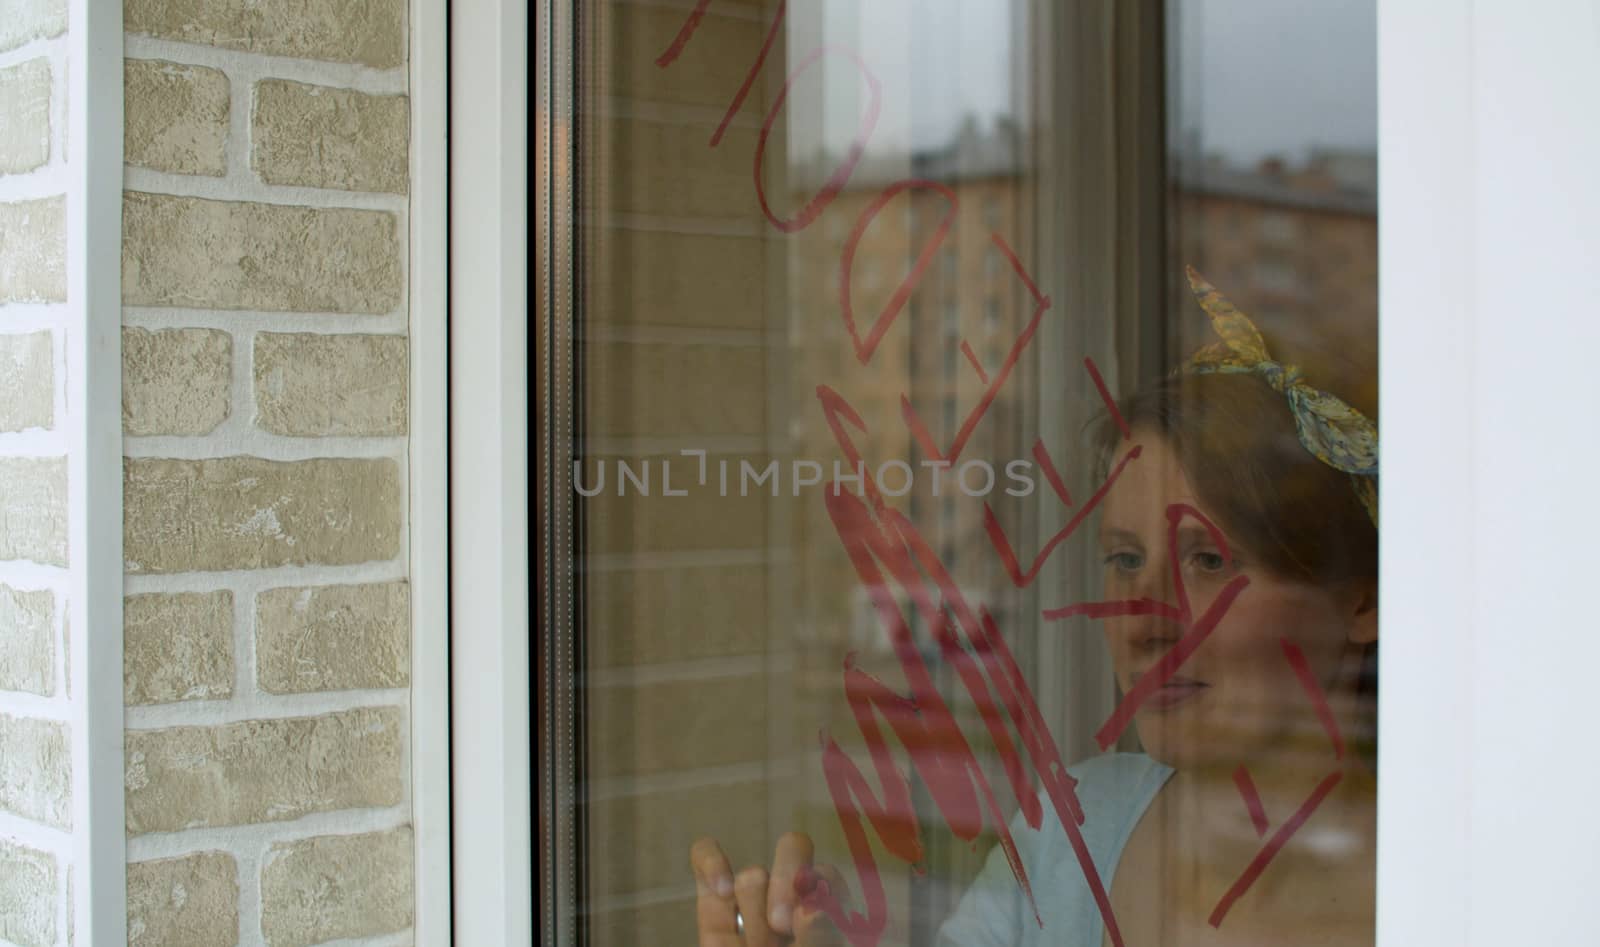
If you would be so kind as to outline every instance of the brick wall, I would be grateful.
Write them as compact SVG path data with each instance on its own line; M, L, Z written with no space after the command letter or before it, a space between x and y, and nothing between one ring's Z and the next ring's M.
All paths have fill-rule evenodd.
M410 943L414 910L409 770L410 638L406 523L408 368L407 298L408 119L405 0L315 0L306 4L126 0L124 239L125 660L129 942L137 945L214 944Z
M73 550L69 549L67 457L71 422L65 397L65 350L68 330L65 99L67 18L65 0L13 0L0 5L0 941L30 947L55 947L69 942L72 807L71 728L65 639Z

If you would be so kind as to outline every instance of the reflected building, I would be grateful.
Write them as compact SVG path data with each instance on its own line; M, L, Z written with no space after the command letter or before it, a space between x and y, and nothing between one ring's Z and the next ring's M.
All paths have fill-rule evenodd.
M1322 323L1344 319L1365 326L1375 325L1378 305L1377 158L1372 152L1313 150L1305 162L1292 167L1280 159L1267 159L1252 167L1241 167L1216 156L1195 167L1178 169L1174 196L1180 257L1201 269L1211 281L1246 312L1264 316L1304 318Z
M1033 312L1033 300L990 235L998 233L1019 250L1023 175L1015 129L1003 122L985 135L970 123L946 149L861 163L818 223L791 238L789 275L794 414L790 422L798 457L848 465L812 389L824 383L839 393L859 415L867 431L849 430L870 470L889 460L905 461L917 472L912 491L892 502L905 511L976 602L1003 577L982 528L984 499L966 495L944 474L934 496L934 472L905 418L905 399L938 450L945 452L1002 368L1010 348ZM819 496L797 505L797 549L810 560L796 573L798 586L822 595L806 594L807 626L823 641L847 633L856 647L884 644ZM985 460L998 475L992 493L1003 496L1005 461L1026 458L1032 442L1023 443L1029 393L1036 389L1024 367L1000 387L956 461ZM852 232L890 186L907 179L936 182L952 194L925 187L906 188L884 203L858 237L848 280L855 338L843 318L844 257ZM942 226L950 227L865 363L858 351ZM824 156L791 173L798 185L790 206L802 206L833 168ZM974 493L982 483L974 471Z
M1030 181L1019 130L1003 120L981 131L970 121L946 148L862 162L816 224L790 238L789 279L793 395L790 425L796 456L828 464L844 458L813 391L826 383L858 412L867 431L850 431L870 467L895 458L917 467L925 459L902 416L905 396L937 446L949 445L1032 314L1032 299L991 237L996 232L1028 260ZM1372 326L1377 310L1376 155L1367 152L1321 150L1295 166L1273 158L1248 167L1217 157L1192 165L1177 161L1168 205L1169 237L1179 251L1167 257L1194 265L1247 313ZM802 636L868 650L884 643L818 495L796 504L796 548L807 559L796 571ZM1009 586L983 528L983 502L947 487L933 497L927 472L919 468L916 489L895 503L909 515L976 601L985 601L1004 623ZM976 428L960 459L985 459L1000 473L1008 460L1030 460L1042 381L1027 352ZM906 302L864 365L842 315L843 255L853 229L889 186L907 179L937 182L955 196L955 213L945 195L931 188L908 188L885 202L858 238L848 284L857 338L863 340L948 216L950 229ZM1186 290L1170 295L1171 325L1181 348L1192 348L1210 332ZM833 170L836 159L822 155L791 170L790 207L804 206ZM992 500L1005 504L1003 479ZM1035 469L1036 491L1049 489Z
M845 457L815 394L824 385L848 402L864 429L841 423L870 468L898 459L919 470L914 490L889 502L909 516L974 606L984 605L1013 642L1029 641L1020 630L1038 628L1038 601L1011 583L984 529L984 501L945 485L936 497L921 462L927 459L902 415L905 398L941 450L950 443L1034 312L1032 298L991 236L998 232L1024 261L1030 261L1039 170L1025 166L1021 135L1003 123L981 133L970 124L943 150L862 162L816 223L786 238L789 366L789 445L795 457L829 466ZM1218 160L1176 177L1167 208L1169 247L1152 248L1164 258L1197 266L1246 311L1370 325L1377 306L1376 162L1373 155L1321 151L1297 167L1274 161L1246 168ZM851 653L855 666L898 687L904 678L867 588L862 587L817 486L786 505L791 519L788 610L795 636L793 705L798 739L826 731L857 759L865 758L860 733L840 695L840 662ZM1027 460L1042 431L1038 404L1061 366L1041 365L1040 350L1028 349L973 432L959 459L983 459L1000 472L1009 460ZM975 847L931 827L926 836L930 875L917 881L896 876L908 916L940 918L977 870L992 838ZM975 747L989 747L980 713L953 675L902 589L891 588L959 725ZM832 803L820 780L811 779L795 816L825 850L845 851ZM881 314L947 218L950 229L900 310L863 363L861 351ZM1167 312L1172 340L1188 348L1210 330L1187 291L1171 291ZM1056 503L1036 468L1034 495L1008 499L1001 484L988 498L1004 522L1021 522ZM834 169L826 157L791 170L790 212L805 205ZM872 219L856 237L848 284L855 336L843 317L845 251L860 220ZM884 201L884 189L908 179L936 182L954 196L956 206L937 188L909 188ZM940 816L924 796L916 797L926 826L940 825ZM995 786L1005 780L991 752L979 754ZM1038 548L1027 536L1019 547Z

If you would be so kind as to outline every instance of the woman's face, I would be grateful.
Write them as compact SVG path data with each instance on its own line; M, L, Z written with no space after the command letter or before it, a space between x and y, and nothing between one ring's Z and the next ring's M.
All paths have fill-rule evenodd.
M1178 606L1181 600L1173 567L1174 550L1193 622L1200 621L1227 584L1243 575L1249 579L1205 641L1178 668L1175 675L1141 704L1134 719L1141 742L1151 756L1174 767L1229 766L1270 757L1291 765L1298 758L1321 764L1331 758L1331 743L1312 699L1286 653L1285 641L1304 655L1306 665L1339 717L1351 706L1363 642L1376 636L1375 609L1364 589L1332 589L1272 574L1230 540L1225 550L1199 518L1187 514L1178 519L1174 539L1167 512L1177 504L1195 509L1221 531L1221 525L1193 491L1170 445L1153 430L1134 428L1133 444L1143 448L1110 490L1103 505L1099 541L1107 600L1149 599ZM1105 618L1104 628L1118 683L1125 695L1189 630L1170 618L1149 614Z

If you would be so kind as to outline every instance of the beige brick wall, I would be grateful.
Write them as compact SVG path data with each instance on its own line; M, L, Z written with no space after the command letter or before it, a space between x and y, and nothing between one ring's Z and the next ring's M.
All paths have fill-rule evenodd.
M60 873L56 859L50 854L0 839L0 939L19 945L55 945L58 941L58 918L53 908Z
M49 303L66 301L66 212L64 196L55 195L31 200L20 200L0 203L0 303Z
M65 345L74 316L68 307L65 106L67 19L65 0L0 0L0 213L0 942L35 947L58 947L68 942L73 848L72 823L71 706L66 684L65 624L74 563L68 543L70 521L68 463L74 419L65 396Z
M30 560L36 563L65 567L67 563L67 463L65 457L0 457L0 483L6 484L6 491L0 498L0 522L5 524L0 532L0 560Z
M128 33L259 54L355 64L390 71L405 65L405 5L384 0L320 0L308 3L262 3L245 0L127 0L124 6L124 26Z
M306 947L331 940L370 937L402 931L410 926L415 912L411 877L396 874L388 866L409 856L412 843L411 830L403 828L379 833L315 838L277 844L269 851L263 875L263 896L267 943L273 947Z
M55 642L56 632L54 595L48 590L17 590L0 582L0 689L49 697L55 692Z
M222 329L182 328L154 330L132 327L123 329L123 391L122 408L124 432L128 435L201 436L209 433L227 419L231 409L233 337Z
M0 174L16 174L29 172L44 166L50 157L50 114L52 79L49 61L42 56L0 70L0 114L6 117L5 135L0 136Z
M234 944L238 936L238 872L236 860L226 852L204 852L192 855L141 862L129 865L127 882L129 947L166 947L178 944Z
M0 714L0 811L60 829L70 829L71 795L68 726L61 721L37 717Z
M407 423L408 359L407 338L397 335L260 333L254 341L253 377L258 425L274 433L293 437L315 437L335 435L383 436L405 435ZM348 384L351 377L364 379L360 386Z
M403 803L405 734L399 707L375 707L303 717L255 719L226 724L130 730L126 743L127 820L129 835L294 820L306 814L361 808L389 808Z
M8 52L35 40L58 37L65 32L67 25L67 0L0 0L0 53Z
M126 798L130 944L312 944L344 938L375 944L410 943L413 880L409 768L410 640L407 510L408 326L406 238L409 178L405 0L315 0L294 4L223 0L128 0L125 6L124 390Z
M54 426L54 350L52 334L46 330L34 332L0 334L0 432L19 432L34 428L48 430Z
M257 596L256 635L258 683L262 689L272 693L287 693L405 687L410 683L410 620L408 588L402 581L382 584L270 589Z
M221 700L232 696L235 672L234 637L234 597L231 591L128 595L124 602L124 692L127 705L163 704L189 700Z
M351 90L269 79L258 84L252 121L252 167L268 183L338 188L344 190L407 193L406 143L409 130L408 99L397 95L371 95Z
M221 176L226 172L226 149L230 111L230 86L226 74L219 70L152 59L125 61L124 151L127 164L173 173Z
M124 555L130 574L150 574L247 570L286 566L354 565L395 559L401 547L399 462L393 458L320 458L292 461L265 460L251 455L201 459L129 458L125 466Z
M243 310L385 314L401 302L402 278L396 214L384 211L206 199L129 191L124 202L123 297L128 305Z

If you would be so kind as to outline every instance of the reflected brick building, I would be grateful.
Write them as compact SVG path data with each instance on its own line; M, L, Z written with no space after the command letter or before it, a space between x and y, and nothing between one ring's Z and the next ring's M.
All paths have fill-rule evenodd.
M998 231L1026 261L1037 172L1024 167L1018 133L1004 124L983 135L969 125L947 149L862 163L817 224L790 238L788 271L793 382L791 430L797 455L825 463L842 456L812 392L818 383L832 386L860 413L868 432L851 432L869 464L899 458L916 466L923 458L902 417L901 398L905 394L939 446L948 444L1033 312L1032 300L990 235ZM1194 265L1248 314L1357 326L1374 326L1377 307L1376 157L1367 153L1318 151L1296 167L1275 159L1247 168L1216 159L1191 165L1178 161L1168 197L1169 337L1176 354L1212 339L1182 280L1181 266ZM953 192L957 205L948 234L922 278L865 366L861 364L841 314L842 254L856 221L892 183L910 178L936 182ZM850 293L857 335L863 338L950 211L948 198L934 189L903 190L888 201L861 235L854 255ZM876 633L862 594L843 594L856 585L820 502L796 506L800 588L808 589L801 624L821 639L869 648ZM982 502L948 489L935 498L922 483L899 502L974 596L1008 585L982 527ZM1038 431L1036 405L1042 382L1030 350L976 429L961 459L983 458L999 468L1011 459L1028 459ZM802 207L832 170L834 160L824 156L793 170L790 207Z
M789 448L794 456L827 465L845 457L816 397L819 384L834 390L858 413L865 430L843 425L870 468L893 459L919 469L915 490L889 502L908 514L972 604L987 607L1000 628L1026 639L1038 626L1038 604L1011 583L984 529L984 499L967 496L948 484L934 497L921 450L902 413L905 397L939 448L948 446L1034 312L1034 301L991 235L999 233L1035 275L1052 265L1034 247L1043 170L1026 166L1020 135L1003 126L985 135L968 126L945 150L864 161L814 224L786 238ZM1182 265L1197 266L1248 313L1371 326L1378 302L1375 158L1326 152L1293 169L1277 161L1246 169L1218 161L1176 169L1167 198L1167 245L1150 247L1172 272L1163 333L1175 353L1212 339L1206 321L1183 285ZM886 681L900 681L902 673L867 588L859 581L817 487L788 505L792 562L787 613L797 642L794 706L802 733L827 732L851 753L861 755L860 734L839 697L839 662L849 652L858 667ZM973 432L960 460L984 459L999 471L1010 460L1026 460L1043 434L1040 400L1060 390L1062 367L1046 347L1029 348ZM930 830L931 877L900 890L909 903L948 904L980 863L972 847ZM892 589L962 729L985 747L981 719L901 589ZM949 232L865 363L857 355L896 290L948 218ZM1027 499L1007 498L999 487L986 498L1005 524L1028 524L1058 505L1035 467L1035 493ZM833 158L790 167L790 191L776 213L789 215L807 204L835 167ZM843 850L832 805L818 784L799 819L827 845ZM846 286L846 249L862 216L881 203L856 242ZM938 183L956 199L931 186L906 189L883 201L885 189L908 179ZM1062 463L1084 463L1055 431L1047 435ZM841 309L848 290L856 338L852 338ZM1018 548L1039 548L1024 526ZM912 915L940 916L941 910L908 910Z
M1350 320L1362 326L1377 323L1377 156L1367 153L1320 151L1300 167L1289 167L1279 160L1269 160L1249 169L1212 159L1196 169L1180 170L1172 196L1176 234L1182 259L1202 269L1209 279L1248 313L1291 316L1315 321Z
M982 500L963 495L948 482L934 497L931 473L902 413L905 397L936 445L946 448L1000 370L1007 353L1033 311L1033 300L990 235L997 232L1019 245L1025 184L1014 133L980 136L969 131L942 151L862 163L816 225L790 238L791 337L794 379L792 431L798 456L826 463L843 456L813 394L818 383L835 388L861 416L868 432L850 431L871 469L888 460L903 460L918 470L914 490L895 504L905 510L963 584L981 590L1003 580L982 528ZM798 505L797 545L809 562L801 566L800 587L827 592L807 596L808 626L820 637L869 647L880 635L820 501ZM857 336L864 341L918 258L948 220L949 231L866 364L860 362L842 314L843 257L852 229L888 186L907 179L937 182L955 196L955 206L936 188L910 188L890 198L859 237L853 257L849 290ZM1027 458L1032 441L1023 442L1024 418L1037 386L1024 369L1003 385L958 460L984 459L1000 473L1006 460ZM796 188L814 188L832 171L831 159L821 159L795 172ZM792 206L802 206L812 192L807 189L790 197Z

